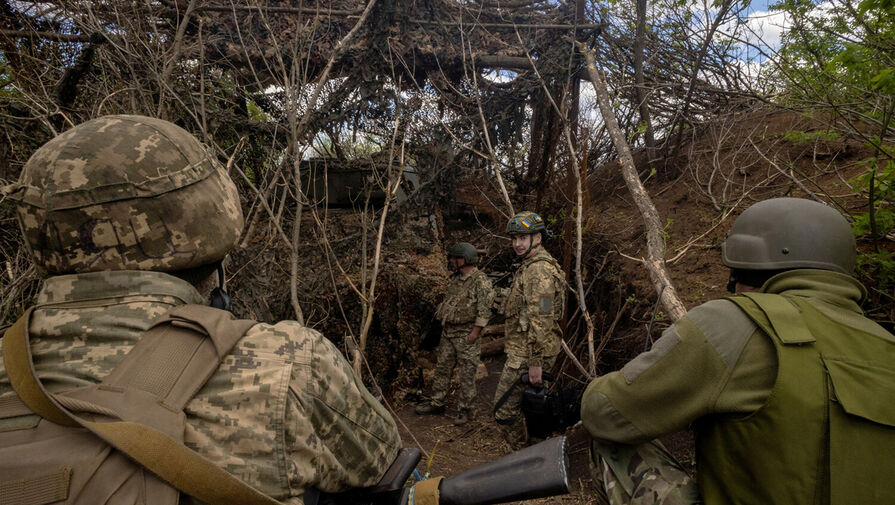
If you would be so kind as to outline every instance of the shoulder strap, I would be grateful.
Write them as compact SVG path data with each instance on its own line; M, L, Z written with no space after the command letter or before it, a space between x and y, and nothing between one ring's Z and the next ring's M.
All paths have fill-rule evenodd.
M254 505L273 505L279 503L228 473L212 462L182 444L182 433L180 440L153 427L128 420L94 421L83 418L66 409L58 397L47 392L35 375L27 333L27 324L31 314L30 309L6 333L2 341L3 358L12 386L21 398L35 413L57 424L83 427L111 445L182 492L208 504L243 503ZM187 305L171 311L143 337L151 337L142 345L143 338L122 362L122 370L116 369L97 390L122 390L141 403L148 398L162 398L163 403L185 403L191 396L185 396L187 390L200 387L243 333L255 323L251 321L234 321L221 310ZM200 367L199 371L188 370L182 379L174 366L162 366L161 371L151 371L149 363L159 364L170 352L157 350L165 343L182 339L196 341L198 332L202 333L201 342L180 366L182 371L195 365ZM79 402L94 412L111 413L127 419L129 412L106 411L105 406L82 400L76 396L65 403ZM199 376L203 376L202 384L195 386ZM147 360L144 367L140 360ZM191 343L180 350L188 349Z
M750 293L729 297L729 300L737 304L754 322L768 333L777 337L783 344L802 344L815 342L815 338L810 332L798 307L785 296L768 293Z
M258 323L253 320L235 320L228 311L200 305L182 305L172 309L158 320L143 335L134 347L102 382L103 389L134 388L145 391L161 399L167 408L181 410L218 368L221 362L249 328Z

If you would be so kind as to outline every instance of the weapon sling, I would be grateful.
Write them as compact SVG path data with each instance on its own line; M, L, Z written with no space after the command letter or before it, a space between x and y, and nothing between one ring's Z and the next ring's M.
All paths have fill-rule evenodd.
M36 376L31 355L27 326L32 310L28 310L6 333L2 341L3 358L11 384L21 400L30 410L52 423L70 427L83 427L180 491L209 504L240 503L255 505L271 505L279 503L235 477L201 455L183 445L183 408L214 372L233 346L256 321L235 320L225 311L197 305L175 307L146 332L112 372L100 384L60 394L50 394ZM3 488L3 498L15 499ZM96 421L95 413L108 420ZM72 411L90 413L87 418Z

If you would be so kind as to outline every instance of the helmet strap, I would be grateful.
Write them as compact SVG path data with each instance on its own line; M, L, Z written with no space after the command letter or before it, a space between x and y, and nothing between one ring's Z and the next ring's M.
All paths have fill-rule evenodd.
M520 258L523 259L527 258L528 256L535 247L534 241L533 238L535 234L533 233L529 234L530 240L530 244L528 248L525 252ZM542 235L542 241L537 244L537 246L541 246L543 243L543 232ZM540 232L535 232L538 233L542 233Z
M222 264L219 264L217 270L218 274L219 286L214 288L211 292L210 297L210 306L230 312L232 312L232 302L230 296L225 290L225 281L224 270Z
M738 281L734 270L731 270L728 282L726 288L728 292L736 294L736 288Z

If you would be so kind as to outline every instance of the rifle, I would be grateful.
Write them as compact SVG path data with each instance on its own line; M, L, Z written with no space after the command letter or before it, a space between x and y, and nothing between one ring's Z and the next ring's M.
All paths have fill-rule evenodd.
M405 448L400 451L397 458L377 485L369 488L355 489L336 494L324 493L312 488L303 496L304 505L408 505L411 494L416 494L415 501L420 504L423 489L435 490L437 501L430 495L425 502L443 505L487 505L566 494L570 491L568 445L565 437L557 437L526 448L473 468L455 476L420 481L407 488L406 483L420 459L420 451L415 448Z

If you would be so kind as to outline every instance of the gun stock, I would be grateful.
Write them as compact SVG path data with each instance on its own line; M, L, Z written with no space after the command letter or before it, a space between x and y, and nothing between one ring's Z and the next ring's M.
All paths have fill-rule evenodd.
M568 475L568 457L566 437L557 437L510 454L491 462L480 465L458 475L445 478L440 485L439 505L486 505L566 494L570 491Z
M570 491L568 473L569 461L566 437L557 437L510 454L491 462L480 465L458 475L442 479L439 488L439 505L487 505L566 494ZM416 449L403 449L378 485L370 488L357 489L335 494L322 493L312 488L305 493L303 500L305 505L408 505L409 488L404 488L404 483L420 459L420 452Z

